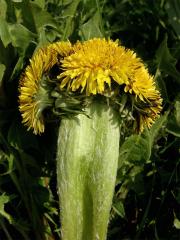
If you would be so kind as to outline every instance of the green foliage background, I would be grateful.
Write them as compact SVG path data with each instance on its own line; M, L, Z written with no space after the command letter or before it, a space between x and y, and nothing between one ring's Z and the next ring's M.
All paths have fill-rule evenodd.
M0 0L0 239L4 240L23 239L49 240L60 239L60 230L58 202L56 187L56 167L55 163L56 147L56 122L49 122L44 136L38 137L27 131L21 123L21 119L18 109L18 84L20 75L27 64L35 49L53 41L70 39L73 43L76 39L84 40L94 37L109 37L115 40L119 38L123 45L136 51L141 58L146 62L155 79L164 99L162 116L157 121L150 130L146 130L140 135L134 135L127 138L122 138L121 143L117 181L111 213L111 218L108 233L108 240L133 239L179 239L180 233L180 128L180 0L50 0Z

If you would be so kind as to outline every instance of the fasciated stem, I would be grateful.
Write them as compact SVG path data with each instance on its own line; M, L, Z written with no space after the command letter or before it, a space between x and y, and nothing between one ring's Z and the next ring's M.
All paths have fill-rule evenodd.
M111 107L101 103L93 102L86 110L87 115L79 114L72 119L62 119L59 130L57 154L57 171L58 189L60 200L60 215L62 227L62 240L106 240L107 229L115 184L119 151L119 128L117 115Z

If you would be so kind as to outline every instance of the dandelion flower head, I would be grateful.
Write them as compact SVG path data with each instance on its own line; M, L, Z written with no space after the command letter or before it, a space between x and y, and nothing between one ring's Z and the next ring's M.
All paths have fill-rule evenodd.
M55 64L59 61L58 56L62 57L66 56L70 53L71 49L71 44L68 42L58 42L48 45L47 47L37 50L30 61L30 64L26 68L24 72L21 77L19 91L20 91L19 100L19 107L22 117L22 121L28 128L28 130L32 129L35 134L39 134L43 132L45 127L44 122L44 118L42 113L47 106L48 106L47 95L43 85L44 83L43 79L47 76L49 72Z
M116 84L116 88L123 87L123 91L130 95L135 96L135 103L137 104L140 111L135 113L135 117L138 122L139 128L139 132L143 130L144 126L150 127L160 113L161 109L162 100L159 92L156 88L154 78L149 73L142 60L131 50L127 49L119 44L119 42L105 39L96 38L83 42L78 42L74 45L72 54L61 60L62 72L58 77L60 82L60 89L66 88L70 91L76 91L85 92L86 96L99 94L104 95L107 89L112 89L112 85Z

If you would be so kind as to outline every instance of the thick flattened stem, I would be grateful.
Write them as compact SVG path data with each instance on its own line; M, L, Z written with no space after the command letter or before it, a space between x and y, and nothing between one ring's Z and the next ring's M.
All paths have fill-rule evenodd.
M62 227L62 240L106 240L107 229L115 184L119 151L119 135L120 137L117 113L112 108L102 103L93 102L86 110L87 115L81 114L78 115L72 119L62 119L59 130L57 154L57 171L58 189L60 200L60 215Z

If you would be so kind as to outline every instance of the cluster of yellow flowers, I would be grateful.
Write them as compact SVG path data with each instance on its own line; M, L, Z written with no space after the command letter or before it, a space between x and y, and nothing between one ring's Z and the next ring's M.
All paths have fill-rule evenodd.
M59 67L59 72L56 79L60 89L67 89L67 91L80 92L87 96L99 94L104 96L107 89L111 90L115 84L117 89L121 87L125 93L129 94L135 97L135 101L145 103L138 115L139 127L139 131L143 130L144 126L150 127L160 113L162 106L162 100L159 92L156 88L154 79L150 74L140 58L138 58L134 52L121 46L118 41L95 38L90 40L82 42L78 42L73 45L69 42L59 42L53 43L42 49L37 50L31 60L29 66L27 66L20 82L20 94L19 98L20 106L19 108L23 119L23 123L28 126L28 129L33 129L35 134L38 134L44 131L44 120L42 112L41 103L39 96L39 92L42 84L42 78L48 74L55 64ZM120 90L118 94L122 94Z

